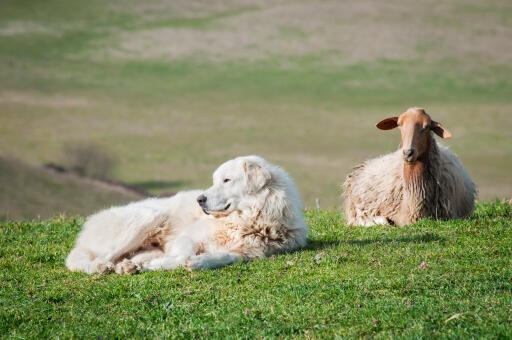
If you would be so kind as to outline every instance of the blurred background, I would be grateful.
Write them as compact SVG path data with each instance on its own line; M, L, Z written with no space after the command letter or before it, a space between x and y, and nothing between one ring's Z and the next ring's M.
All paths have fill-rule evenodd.
M423 107L454 134L452 139L443 142L459 155L479 188L480 201L512 196L512 2L508 0L396 1L361 0L357 1L146 0L142 1L1 0L0 7L0 219L45 218L58 214L87 214L104 207L154 195L167 195L183 189L209 187L213 170L222 162L238 155L257 154L285 168L295 178L306 207L331 208L340 206L340 185L351 168L365 159L395 150L399 143L399 131L378 131L374 124L385 117L399 114L412 106Z

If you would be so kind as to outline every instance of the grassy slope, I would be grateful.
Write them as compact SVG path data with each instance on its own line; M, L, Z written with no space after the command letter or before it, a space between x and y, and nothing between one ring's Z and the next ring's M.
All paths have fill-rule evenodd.
M319 338L376 336L380 338L395 337L415 338L419 337L480 338L512 337L512 205L498 204L479 204L473 219L446 222L424 221L405 228L376 227L372 228L357 227L351 228L340 222L340 213L325 211L309 211L307 215L312 231L308 248L294 253L210 271L192 272L182 271L146 273L135 276L102 276L68 272L62 264L84 219L59 219L28 223L13 222L0 225L0 335L7 337L85 337L89 338L136 337L206 337L210 338L307 337Z
M42 168L30 166L18 160L0 157L0 215L0 220L28 219L41 218L45 219L59 213L76 214L88 214L111 205L124 203L141 198L140 196L119 188L112 187L98 182L69 175L58 174Z
M509 5L502 1L464 1L420 3L401 2L385 5L377 1L367 0L355 4L326 1L318 4L296 1L243 3L228 0L216 5L183 1L109 2L108 6L102 1L76 2L54 0L50 1L4 1L0 13L0 153L21 155L30 162L58 161L62 146L70 142L92 140L107 145L122 160L116 176L122 180L148 188L155 193L208 186L211 173L222 161L240 154L259 154L285 167L296 179L306 205L312 207L318 196L322 207L339 205L339 184L357 162L394 149L398 143L398 132L378 132L373 125L379 120L413 105L423 106L454 133L454 138L447 142L460 156L478 185L482 199L512 195L510 175L512 143L512 65L507 58L512 54L509 42L512 13ZM173 51L189 51L182 55L159 53L166 46ZM245 45L244 39L260 39ZM198 50L186 49L196 42Z

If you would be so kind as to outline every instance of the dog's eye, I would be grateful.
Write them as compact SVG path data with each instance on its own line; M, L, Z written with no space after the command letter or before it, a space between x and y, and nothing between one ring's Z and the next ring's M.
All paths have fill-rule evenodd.
M226 183L232 180L230 179L224 179L224 181L222 182Z

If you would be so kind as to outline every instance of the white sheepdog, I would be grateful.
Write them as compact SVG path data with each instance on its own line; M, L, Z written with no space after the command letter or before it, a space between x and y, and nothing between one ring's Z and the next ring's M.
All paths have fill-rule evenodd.
M189 269L209 269L231 264L238 261L264 257L274 253L290 251L305 245L309 229L304 220L301 201L293 181L284 170L267 162L258 156L245 156L228 161L220 166L213 174L213 186L205 191L198 190L181 192L169 198L152 198L104 210L89 217L85 223L74 248L66 259L66 265L70 270L91 273L107 273L114 271L119 274L137 273L141 270L171 270L182 266Z

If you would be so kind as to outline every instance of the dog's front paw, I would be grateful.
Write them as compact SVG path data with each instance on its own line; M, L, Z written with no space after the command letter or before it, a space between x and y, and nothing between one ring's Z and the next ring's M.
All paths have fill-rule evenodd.
M103 274L109 274L113 272L114 268L114 264L111 262L100 262L102 263L98 263L96 267L98 273Z
M125 274L135 274L140 273L141 269L140 266L128 259L124 259L122 262L118 263L115 267L115 272L122 275Z

